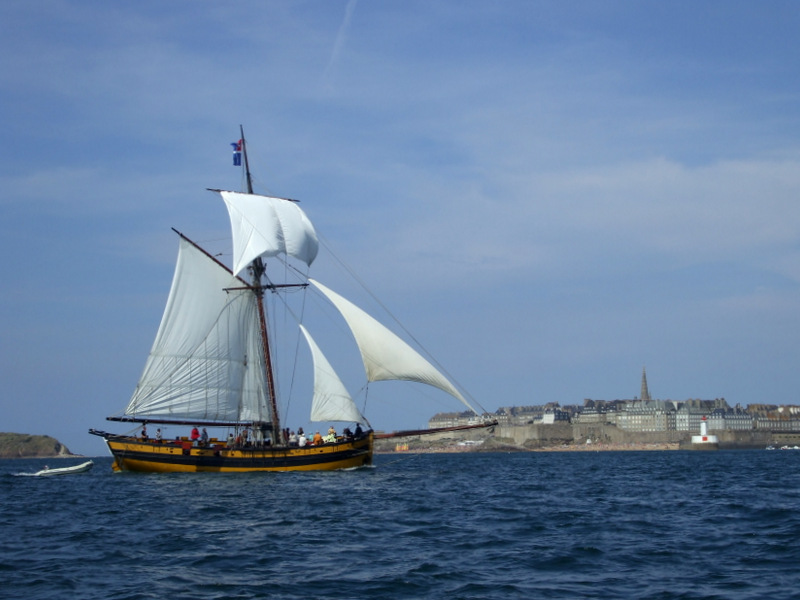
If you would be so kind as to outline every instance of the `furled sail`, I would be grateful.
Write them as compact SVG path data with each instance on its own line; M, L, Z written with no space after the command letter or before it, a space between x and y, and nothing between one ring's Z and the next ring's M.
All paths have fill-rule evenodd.
M309 279L336 307L345 319L357 342L365 368L368 381L401 380L423 383L436 387L454 396L474 412L478 414L453 385L428 361L395 334L367 313L346 299L315 280Z
M220 195L225 202L229 213L232 231L234 257L233 274L238 275L256 258L286 254L301 260L310 266L317 254L319 243L313 225L296 202L267 196L226 191L219 191Z
M243 282L187 240L181 237L177 263L167 304L160 326L142 375L125 414L138 417L191 419L215 421L271 421L267 401L263 353L259 332L256 299L251 290L242 288Z
M358 409L341 381L305 327L301 325L299 326L305 337L311 350L314 368L314 391L312 403L310 421L332 421L366 423L366 421Z

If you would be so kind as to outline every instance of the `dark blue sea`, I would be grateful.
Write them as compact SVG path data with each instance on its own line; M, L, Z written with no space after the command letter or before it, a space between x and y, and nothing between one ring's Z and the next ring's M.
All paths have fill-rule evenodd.
M474 599L544 598L777 599L796 597L800 588L800 451L778 451L423 454L376 456L375 467L343 472L308 473L183 475L112 473L109 458L99 458L90 473L55 477L17 476L40 469L45 460L0 461L0 597L34 599L310 599L421 598ZM50 468L80 463L80 459L49 460Z

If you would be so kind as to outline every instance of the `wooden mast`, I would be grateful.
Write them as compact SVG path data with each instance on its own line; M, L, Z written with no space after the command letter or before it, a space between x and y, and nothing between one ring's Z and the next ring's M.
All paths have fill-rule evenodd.
M261 280L267 268L261 257L257 257L251 264L253 280L253 290L256 296L258 312L261 328L262 347L265 359L265 367L271 412L272 440L273 444L280 444L284 442L281 429L280 420L278 412L273 369L263 300L264 290ZM245 138L242 125L240 125L240 132L246 179L247 193L253 194L253 189Z

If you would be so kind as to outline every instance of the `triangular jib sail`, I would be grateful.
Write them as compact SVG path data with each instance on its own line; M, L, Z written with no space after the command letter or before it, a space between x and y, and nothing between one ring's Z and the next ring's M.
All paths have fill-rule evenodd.
M479 414L464 398L458 390L427 360L394 333L360 308L314 279L308 280L330 300L343 316L355 338L361 354L368 381L395 380L413 381L430 385L438 388L455 397L475 413Z
M361 414L338 376L333 369L330 364L304 326L300 325L301 330L305 337L311 350L314 368L314 391L310 419L312 421L330 421L368 423Z
M243 289L244 282L189 241L181 237L178 259L166 308L142 376L124 414L139 418L190 419L206 421L271 421L267 399L263 352L259 334L257 308L254 294L248 289Z

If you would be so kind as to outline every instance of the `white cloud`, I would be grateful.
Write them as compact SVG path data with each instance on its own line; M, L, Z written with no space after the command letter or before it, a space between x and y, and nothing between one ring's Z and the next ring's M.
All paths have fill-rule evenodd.
M391 230L388 240L381 225L370 240L376 247L372 260L386 264L393 261L409 277L467 283L476 277L490 282L516 277L581 277L596 269L638 272L646 262L657 269L709 265L727 261L743 261L754 266L796 277L793 261L800 235L800 207L795 200L800 194L800 162L792 158L725 161L702 167L688 167L663 159L532 175L526 179L517 174L513 190L503 186L503 174L482 184L437 180L433 172L408 183L406 204L389 207ZM484 190L493 188L500 191L496 196Z

